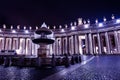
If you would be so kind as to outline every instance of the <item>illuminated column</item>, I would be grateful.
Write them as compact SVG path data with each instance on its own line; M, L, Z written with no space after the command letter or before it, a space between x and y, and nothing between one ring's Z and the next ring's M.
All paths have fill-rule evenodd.
M110 54L110 44L108 34L108 32L105 32L106 43L107 49L108 54Z
M61 45L61 54L64 54L64 44L65 46L64 42L64 38L62 36L61 39L61 43L60 41Z
M65 37L65 51L64 49L65 53L69 53L67 51L67 37Z
M20 49L19 54L24 54L25 56L25 48L26 50L25 45L25 39L24 38L20 38L20 40L19 44L20 42L19 47L19 51Z
M79 45L78 41L78 37L79 36L75 35L75 53L78 54L79 52L78 45Z
M93 35L92 38L92 42L93 46L92 44L93 48L93 54L96 54L96 48L95 39L96 35Z
M90 33L88 34L89 38L89 46L90 54L93 54L93 47L92 34Z
M89 52L89 45L88 34L85 34L85 42L86 50L86 54L90 53Z
M100 35L101 34L97 33L97 37L98 43L98 54L101 54L101 42Z
M3 50L4 50L5 43L5 39L4 38L0 38L0 49Z
M62 51L62 38L60 38L59 45L59 55L63 54Z
M72 46L71 44L72 49L71 47L72 51L72 54L74 54L74 38L75 37L71 36L71 40Z
M12 45L12 50L17 50L18 48L18 38L13 38L12 41L13 42Z
M61 55L61 38L58 38L57 41L57 55Z
M32 55L36 55L35 52L35 45L32 41Z
M32 55L31 52L32 52L31 49L31 41L28 37L26 40L26 55Z
M58 48L59 44L58 46L59 42L58 44L59 41L57 37L56 42L56 53L58 56L58 51L59 53Z
M53 46L52 50L53 52L55 56L56 54L56 39L55 42L51 45Z
M67 53L66 50L66 38L63 38L62 43L63 54L66 53Z
M72 54L72 41L70 36L69 39L69 53Z
M55 39L54 48L55 53L57 56L57 38Z
M12 45L11 47L12 39L10 38L6 38L5 49L6 50L11 50L11 49Z
M117 31L114 31L115 44L117 51L118 54L120 51L120 45L118 44L120 44L118 40L118 35Z

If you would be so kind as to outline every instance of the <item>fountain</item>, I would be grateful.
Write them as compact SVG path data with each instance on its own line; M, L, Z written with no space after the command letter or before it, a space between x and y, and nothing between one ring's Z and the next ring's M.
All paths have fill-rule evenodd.
M39 64L44 63L45 64L46 63L46 59L49 59L47 57L48 51L49 53L49 48L47 47L49 44L53 44L54 42L53 32L49 29L48 29L46 24L44 22L41 27L40 29L39 27L39 29L35 31L35 35L38 35L36 36L35 36L33 40L31 41L34 43L39 45L39 47L37 51L37 55L39 59L38 63L39 62L41 63ZM53 36L50 36L51 35Z

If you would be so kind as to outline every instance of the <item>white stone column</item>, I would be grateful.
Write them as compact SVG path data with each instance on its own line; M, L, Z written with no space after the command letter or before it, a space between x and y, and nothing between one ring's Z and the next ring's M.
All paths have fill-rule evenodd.
M88 36L89 36L89 46L90 54L93 54L93 45L92 34L90 32Z
M1 36L0 41L0 50L4 50L5 48L4 49L5 43L5 38L4 37L2 38Z
M62 47L63 51L63 55L65 53L67 53L67 37L63 38L62 42L63 40L62 44L63 43Z
M70 55L74 54L72 52L72 47L73 49L72 44L72 39L73 38L69 37L69 51Z
M101 52L101 42L100 35L101 34L97 33L97 37L98 43L98 54L101 54L102 50Z
M93 50L93 54L96 54L96 50L95 39L96 35L93 35L92 38L92 42Z
M75 35L75 53L78 54L79 53L78 46L79 45L78 42L78 37L79 36Z
M59 52L58 52L60 56L62 53L62 38L58 39L60 40L59 43Z
M106 41L105 39L107 48L107 53L110 54L110 44L108 34L108 32L105 32L105 37Z
M88 36L89 35L85 34L85 41L86 53L87 55L89 52L89 47L88 40L89 42L88 37Z
M72 49L71 47L72 51L72 54L74 54L74 36L73 35L71 36L72 40L71 43L72 41Z
M65 38L65 53L69 54L68 53L67 50L68 48L67 43L68 45L67 39L67 35Z
M120 44L118 39L118 35L117 31L114 31L115 44L117 51L117 53L120 53L120 45L118 44Z

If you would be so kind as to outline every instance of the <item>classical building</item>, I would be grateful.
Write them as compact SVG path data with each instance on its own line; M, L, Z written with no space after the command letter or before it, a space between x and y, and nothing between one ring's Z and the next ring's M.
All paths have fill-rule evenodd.
M114 19L114 16L112 16L112 20L108 21L107 22L105 17L104 20L104 21L100 23L99 23L97 19L95 24L90 24L90 23L89 19L86 23L86 21L82 21L82 18L78 19L78 23L75 22L73 25L72 22L69 26L67 25L63 26L59 26L59 28L58 29L55 25L53 28L49 27L47 28L50 29L54 32L55 41L54 43L49 45L48 47L50 48L48 54L46 55L50 55L54 53L56 55L62 55L65 53L72 55L70 54L120 54L120 19ZM33 29L33 27L19 26L21 25L16 26L16 29L13 25L9 28L5 25L2 26L4 27L0 29L0 50L16 50L17 54L22 55L32 56L36 56L37 54L37 50L39 46L33 43L32 44L32 40L35 34L34 35L35 30L39 29L39 27L36 27L36 29Z

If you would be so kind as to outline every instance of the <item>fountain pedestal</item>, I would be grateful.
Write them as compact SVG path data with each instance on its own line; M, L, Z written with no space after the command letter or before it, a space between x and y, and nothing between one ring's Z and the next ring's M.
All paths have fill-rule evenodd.
M44 22L40 29L36 30L35 33L36 35L37 33L38 37L36 37L32 40L33 42L34 43L39 45L39 48L37 49L38 63L39 67L41 65L45 65L50 64L52 63L48 61L50 61L47 56L47 55L49 52L50 51L48 47L46 47L50 44L53 44L54 43L54 39L52 35L50 38L49 34L50 35L54 33L49 29L47 27L45 23Z
M47 48L47 45L42 45L44 44L40 45L40 46L37 51L38 51L38 57L47 57L48 51L49 53L49 48Z

